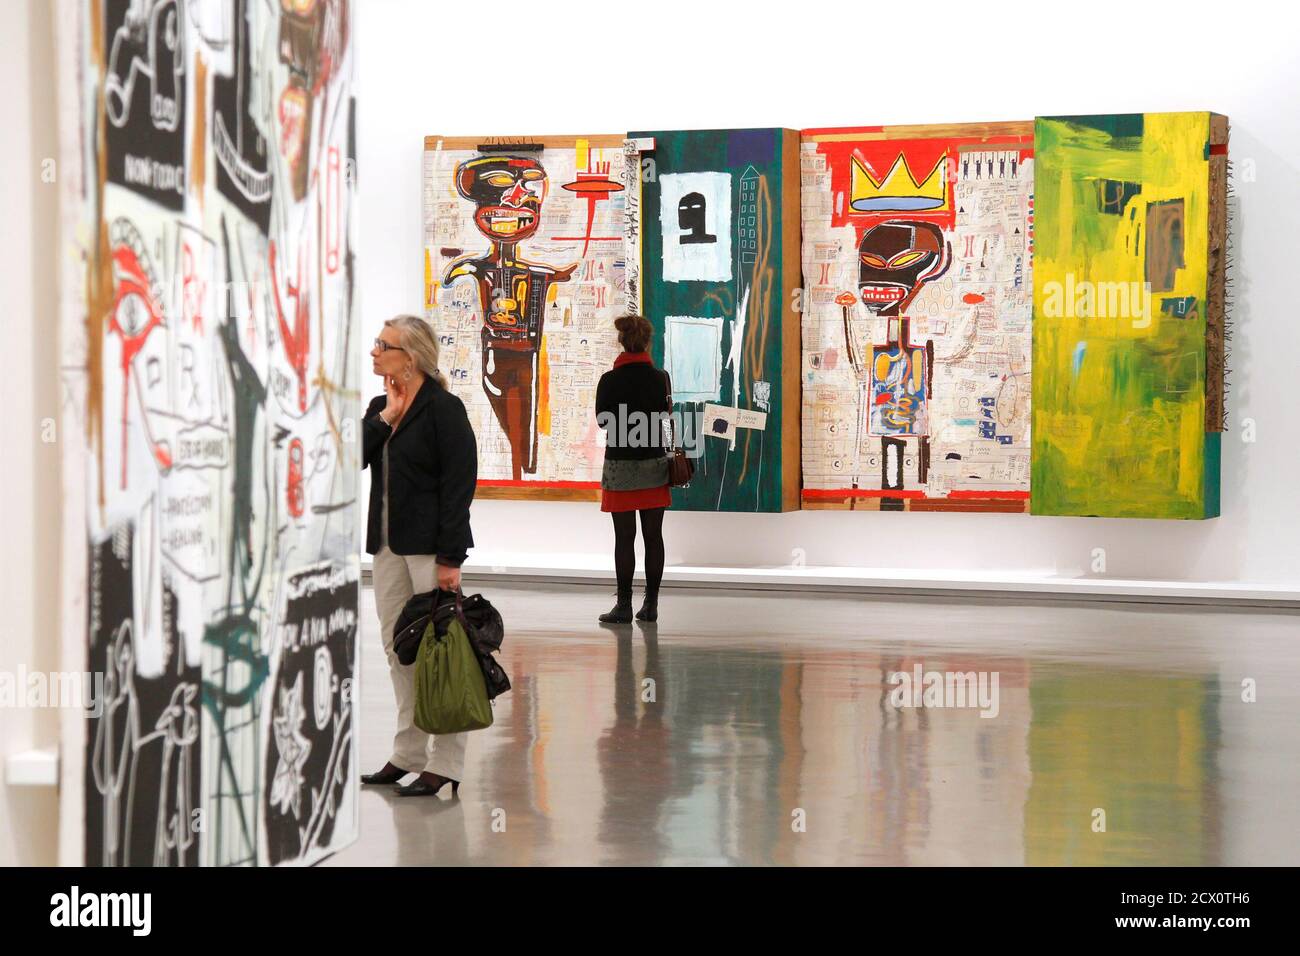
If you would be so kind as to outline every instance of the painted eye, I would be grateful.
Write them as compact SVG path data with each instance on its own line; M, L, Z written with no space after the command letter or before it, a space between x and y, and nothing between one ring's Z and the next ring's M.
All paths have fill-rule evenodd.
M924 256L927 252L920 250L909 250L898 254L891 259L888 264L888 268L895 269L902 268L915 262Z
M149 315L149 308L144 298L139 294L132 292L123 296L117 307L116 316L119 326L126 337L135 337L147 327Z
M513 176L503 173L499 173L486 176L486 182L491 185L500 187L512 185L514 181Z
M545 175L544 171L539 169L527 169L522 174L522 178L526 181L537 181L543 179Z
M888 268L889 264L886 260L879 256L869 253L861 253L860 258L866 264L878 268Z

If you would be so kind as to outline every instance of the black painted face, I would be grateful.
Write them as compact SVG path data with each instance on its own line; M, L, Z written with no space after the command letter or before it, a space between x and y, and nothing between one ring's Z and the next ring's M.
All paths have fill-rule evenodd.
M457 189L461 196L474 202L477 207L474 218L476 227L488 238L503 242L516 242L534 233L539 226L541 209L548 186L545 170L535 159L521 157L495 156L471 160L460 165L456 174Z
M947 244L939 227L931 223L919 222L889 222L878 225L864 234L859 247L859 296L867 309L882 315L898 315L927 282L943 274L948 267Z
M706 229L707 212L703 193L688 193L677 201L677 225L683 231L677 241L683 245L690 245L717 242L719 237L710 234Z
M683 230L691 232L702 232L705 228L705 203L703 195L697 192L693 192L684 195L680 200L678 209L679 227Z

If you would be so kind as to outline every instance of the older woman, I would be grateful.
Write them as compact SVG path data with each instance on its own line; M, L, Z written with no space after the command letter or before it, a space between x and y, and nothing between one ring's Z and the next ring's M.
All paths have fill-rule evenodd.
M664 514L671 501L663 426L670 411L671 382L666 372L656 367L647 351L652 337L652 324L640 315L627 315L614 321L623 351L598 382L595 404L598 424L607 432L602 482L601 510L612 514L615 533L616 606L598 619L603 623L631 623L637 513L639 513L645 553L645 595L636 619L649 622L657 621L657 600L665 556L662 528Z
M398 710L393 753L381 771L360 777L363 784L395 784L408 773L420 774L416 780L395 790L401 796L431 796L451 782L454 796L462 779L467 733L432 736L414 726L414 667L400 664L393 649L395 621L412 594L437 589L452 591L460 589L460 567L473 543L470 526L470 505L475 492L477 473L476 441L462 401L449 391L439 367L438 341L427 321L407 314L387 321L371 351L374 373L384 378L385 394L372 400L363 419L363 465L371 470L367 550L373 557L373 587Z

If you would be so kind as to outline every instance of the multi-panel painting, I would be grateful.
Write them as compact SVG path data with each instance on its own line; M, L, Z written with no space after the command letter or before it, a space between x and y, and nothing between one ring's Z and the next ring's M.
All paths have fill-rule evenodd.
M1223 427L1227 121L1214 113L1043 118L1036 121L918 126L632 132L623 137L428 139L425 156L425 304L447 347L447 366L484 442L480 495L595 499L602 455L591 402L595 382L619 351L611 322L622 312L640 311L655 325L651 357L671 374L677 437L696 461L691 484L673 491L674 509L763 512L795 508L1185 518L1218 514L1219 434Z

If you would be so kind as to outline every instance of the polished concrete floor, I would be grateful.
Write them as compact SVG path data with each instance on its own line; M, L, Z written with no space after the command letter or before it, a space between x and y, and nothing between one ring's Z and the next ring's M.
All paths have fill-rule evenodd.
M494 727L472 734L460 798L395 798L387 788L361 788L361 838L325 864L1056 865L1251 865L1300 863L1300 618L1294 613L1148 605L1075 605L668 589L661 598L661 623L606 629L594 621L613 601L608 588L503 584L466 581L466 592L484 591L503 613L507 634L501 657L515 687L497 702ZM361 769L378 770L389 754L394 706L369 588L363 590ZM989 707L920 692L899 706L903 690L889 675L936 672L982 675Z

